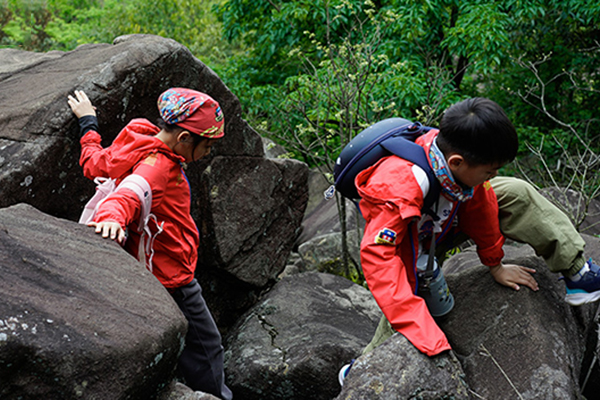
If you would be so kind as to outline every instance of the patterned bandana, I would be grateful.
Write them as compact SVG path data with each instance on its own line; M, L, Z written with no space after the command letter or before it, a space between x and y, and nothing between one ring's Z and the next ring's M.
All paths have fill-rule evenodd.
M472 188L464 189L456 183L448 166L444 156L437 146L435 139L430 147L429 156L431 164L436 176L442 187L442 193L448 200L462 202L466 201L472 198L474 189Z
M164 92L158 99L158 106L159 112L163 120L168 124L176 124L182 128L189 130L192 133L209 138L221 138L224 134L224 119L223 114L219 105L216 101L206 94L194 90L183 88L171 88Z

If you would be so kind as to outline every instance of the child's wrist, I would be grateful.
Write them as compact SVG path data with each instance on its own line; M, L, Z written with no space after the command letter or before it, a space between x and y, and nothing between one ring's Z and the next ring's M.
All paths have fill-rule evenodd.
M88 132L92 130L96 132L98 132L99 129L98 122L96 115L84 115L80 117L79 117L78 121L80 128L80 136L82 137Z

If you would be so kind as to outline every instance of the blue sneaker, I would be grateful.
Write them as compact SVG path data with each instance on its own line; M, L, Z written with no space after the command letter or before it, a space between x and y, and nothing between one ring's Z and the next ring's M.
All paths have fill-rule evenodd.
M600 300L600 267L593 263L592 259L590 258L587 263L589 270L577 281L573 281L565 277L566 291L565 301L572 306L577 306L588 303L594 302Z
M355 360L353 358L350 363L343 366L340 370L338 374L338 380L341 387L343 387L343 383L349 372Z

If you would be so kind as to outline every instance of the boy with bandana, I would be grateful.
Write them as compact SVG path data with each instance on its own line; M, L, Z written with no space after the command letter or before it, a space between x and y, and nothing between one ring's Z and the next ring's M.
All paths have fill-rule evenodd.
M220 334L202 296L200 287L194 275L198 257L199 233L190 213L190 189L182 164L195 161L209 154L212 146L224 135L224 118L219 104L207 94L184 88L170 88L159 97L158 106L161 118L158 127L145 119L134 119L123 129L108 148L102 148L95 109L84 92L75 90L75 96L68 96L68 103L79 120L82 150L80 162L87 178L106 177L117 179L117 184L127 177L133 175L147 183L152 193L151 213L154 217L149 223L152 234L151 249L139 246L141 238L138 228L142 204L137 194L127 187L118 189L107 197L100 206L94 219L89 225L95 227L95 232L119 242L135 257L153 261L145 264L172 296L188 321L188 328L184 349L178 361L178 370L187 386L196 391L203 391L227 400L232 399L232 393L224 383L223 352Z
M437 255L469 238L475 242L480 262L488 267L494 279L499 283L517 290L523 285L537 292L539 286L532 275L536 270L517 265L504 264L502 247L506 237L529 244L544 258L551 271L563 274L567 287L566 301L573 306L598 300L600 296L600 268L582 255L585 243L565 215L527 183L514 178L496 177L498 169L515 158L519 146L516 130L499 105L489 99L473 98L454 104L444 113L439 130L432 130L416 140L424 149L441 187L437 208L438 221L421 212L424 198L430 187L424 169L394 155L382 159L357 175L355 183L361 199L360 206L366 225L361 246L361 263L369 288L384 314L373 339L364 352L368 352L398 331L423 353L432 356L452 348L430 313L423 298L416 296L416 264L419 257L428 252L433 230L436 234ZM340 384L349 370L349 366L344 366L340 372Z

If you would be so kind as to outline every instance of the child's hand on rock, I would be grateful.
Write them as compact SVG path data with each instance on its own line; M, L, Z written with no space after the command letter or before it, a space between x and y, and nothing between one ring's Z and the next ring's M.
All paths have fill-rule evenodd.
M75 97L68 95L68 103L71 109L75 115L79 118L90 115L92 116L96 116L96 112L85 92L76 90L74 93Z

